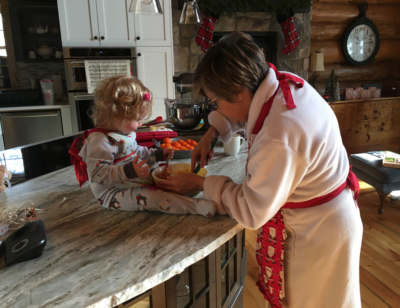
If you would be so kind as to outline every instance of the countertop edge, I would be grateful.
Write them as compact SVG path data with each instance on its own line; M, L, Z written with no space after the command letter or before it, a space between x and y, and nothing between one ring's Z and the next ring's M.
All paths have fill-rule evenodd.
M0 108L0 113L3 112L25 111L40 110L46 110L59 109L70 108L69 104L65 105L48 105L34 106L16 107L10 107Z
M137 296L183 272L186 268L199 261L211 253L239 232L245 228L237 222L236 226L202 249L184 259L178 263L176 263L168 269L163 271L152 277L145 280L138 284L124 290L116 294L107 296L100 301L90 305L86 306L86 308L94 308L113 307Z

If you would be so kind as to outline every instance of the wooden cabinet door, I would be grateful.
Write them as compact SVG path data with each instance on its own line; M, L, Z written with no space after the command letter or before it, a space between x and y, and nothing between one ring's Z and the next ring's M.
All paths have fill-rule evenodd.
M371 115L371 108L360 108L360 106L357 110L356 115L356 120L357 122L362 121L366 121L370 119Z
M164 101L165 98L174 98L175 96L172 78L173 74L172 63L173 63L172 52L172 47L136 47L137 55L137 67L138 77L143 83L147 87L152 91L154 99L154 104L152 118L159 116L166 118L166 115Z
M98 16L100 45L106 47L123 47L127 46L132 47L135 45L134 14L127 12L130 4L130 0L97 0L97 8Z
M135 25L136 41L136 46L140 47L163 46L172 46L172 27L171 4L171 0L159 0L163 10L163 15L158 15L134 14Z
M392 121L392 128L397 130L400 129L400 107L399 109L395 109L393 112Z
M244 236L244 231L241 231L230 240L216 250L216 283L217 297L216 308L222 308L241 307L243 302L243 279L242 275L245 275L242 270L243 262Z
M369 121L369 132L373 132L386 131L391 130L392 126L392 121L387 121L375 120L373 121Z
M99 40L99 32L97 15L96 0L58 0L58 6L62 43L64 47L95 47L100 45Z
M372 107L371 109L370 116L370 120L379 120L386 121L391 120L393 107L389 105L390 106L378 107Z
M359 134L366 133L369 131L369 121L359 121L354 123L353 131L355 134Z
M346 130L346 124L345 120L346 116L345 117L346 111L346 106L344 105L342 106L331 106L332 109L337 119L341 135L342 134L344 134Z

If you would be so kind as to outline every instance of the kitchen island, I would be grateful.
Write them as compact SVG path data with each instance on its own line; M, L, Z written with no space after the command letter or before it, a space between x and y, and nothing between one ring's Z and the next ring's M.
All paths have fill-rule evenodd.
M17 210L24 202L33 201L39 210L37 214L44 222L47 234L47 244L42 257L5 268L4 260L0 260L0 307L114 307L136 297L136 301L152 297L147 307L203 307L202 302L209 302L210 307L226 307L237 294L241 284L243 256L243 227L228 216L219 216L209 219L199 216L168 215L156 212L133 213L107 210L99 205L86 183L80 190L72 167L67 167L10 188L0 195L0 214L4 209ZM245 145L237 156L225 156L221 146L217 146L215 155L208 168L210 174L227 174L237 183L243 182L246 154ZM198 288L199 276L191 266L202 261L207 272L203 279L204 288ZM186 293L179 289L182 284L187 287ZM242 307L240 303L233 307Z

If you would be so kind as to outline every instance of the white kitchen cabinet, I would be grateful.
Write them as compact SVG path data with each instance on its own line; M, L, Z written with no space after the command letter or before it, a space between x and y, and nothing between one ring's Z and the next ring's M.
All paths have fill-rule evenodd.
M127 46L131 47L135 45L135 41L134 18L133 14L128 12L130 0L97 0L97 9L100 38L100 44L104 47L120 47Z
M162 15L157 15L135 14L134 17L136 37L136 46L140 47L161 46L172 46L172 25L171 4L171 0L160 0L160 4L162 5L163 13Z
M135 45L134 15L128 12L128 8L130 4L130 0L58 0L58 6L63 47L123 47L127 46L132 47Z
M138 78L142 81L144 85L152 91L154 100L154 104L153 113L151 118L153 119L158 116L162 116L165 120L166 117L164 101L165 98L174 98L175 94L172 77L173 75L173 62L172 47L136 47L137 55L137 66Z
M62 41L63 46L92 47L99 46L99 31L96 4L96 0L58 0L58 7Z

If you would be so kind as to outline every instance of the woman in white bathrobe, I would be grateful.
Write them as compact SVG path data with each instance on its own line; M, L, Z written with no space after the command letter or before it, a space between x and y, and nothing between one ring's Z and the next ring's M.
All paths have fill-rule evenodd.
M345 184L349 174L349 164L335 115L329 106L313 88L299 77L289 73L275 72L265 61L263 54L250 37L242 33L234 32L210 48L195 71L195 84L200 93L207 97L210 105L215 111L210 114L209 121L212 125L192 154L192 166L199 160L202 167L206 164L206 157L213 139L218 136L223 142L229 141L233 132L244 130L251 143L246 171L246 178L243 183L237 184L224 175L203 178L192 173L171 178L160 185L165 189L180 193L195 189L204 191L204 197L217 203L217 213L231 216L246 228L259 229L266 225L278 212L283 214L286 241L282 255L284 270L284 282L278 303L272 302L272 307L320 308L361 307L359 280L359 263L362 235L362 226L359 209L355 203L353 191ZM282 206L290 204L307 204L311 200L318 200L339 192L334 198L317 206L298 208ZM255 133L256 123L264 112L266 102L271 103L266 117L262 118L259 130ZM264 268L260 268L260 286L269 279ZM291 79L298 82L287 82L282 79ZM289 102L293 98L294 105Z

